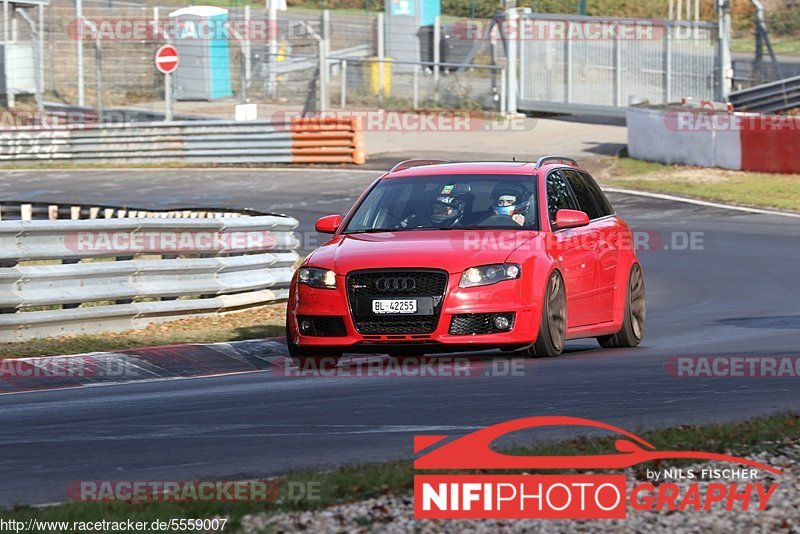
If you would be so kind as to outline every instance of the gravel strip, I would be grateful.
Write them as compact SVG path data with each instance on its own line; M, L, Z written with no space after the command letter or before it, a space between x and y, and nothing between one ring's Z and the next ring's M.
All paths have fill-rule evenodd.
M413 495L386 495L362 501L334 506L318 511L272 515L261 514L245 516L242 520L242 532L249 533L263 532L364 533L372 532L391 533L467 533L520 532L563 533L604 531L623 532L640 532L663 531L687 533L776 532L800 533L800 442L787 440L778 445L777 452L748 455L750 459L784 469L784 474L776 479L760 471L758 480L746 480L733 478L715 480L724 483L770 482L777 481L780 485L764 511L727 511L719 502L709 511L635 511L628 505L628 519L579 521L551 520L413 520ZM689 469L738 467L725 463L708 462L683 468L684 472ZM638 476L631 468L625 471L630 485L646 481L641 471ZM684 489L697 480L669 480Z

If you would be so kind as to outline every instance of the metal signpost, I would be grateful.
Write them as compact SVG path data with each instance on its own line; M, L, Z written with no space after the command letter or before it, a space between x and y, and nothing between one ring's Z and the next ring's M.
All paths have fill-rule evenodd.
M172 108L172 94L171 74L177 69L179 62L178 51L173 45L164 45L157 50L155 57L155 64L157 69L165 75L165 121L171 121L173 117Z

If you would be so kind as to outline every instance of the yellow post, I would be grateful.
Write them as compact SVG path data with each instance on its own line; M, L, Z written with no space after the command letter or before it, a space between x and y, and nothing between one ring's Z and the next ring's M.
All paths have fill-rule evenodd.
M368 62L369 74L369 90L371 95L386 97L391 95L392 68L391 59L386 57L380 58L384 61L378 61L379 57L370 57Z

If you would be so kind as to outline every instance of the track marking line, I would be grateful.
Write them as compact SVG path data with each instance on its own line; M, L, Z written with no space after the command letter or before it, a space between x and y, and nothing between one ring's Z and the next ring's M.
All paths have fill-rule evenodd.
M606 192L623 194L687 203L702 206L756 214L773 215L795 218L800 218L800 213L793 213L766 209L746 207L682 197L668 194L647 192L614 187L601 187Z

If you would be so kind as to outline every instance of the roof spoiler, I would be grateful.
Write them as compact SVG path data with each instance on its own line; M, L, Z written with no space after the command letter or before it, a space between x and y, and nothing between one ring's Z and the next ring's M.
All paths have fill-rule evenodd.
M545 156L539 158L536 163L535 168L537 170L547 162L552 160L557 161L562 164L567 163L571 164L573 166L579 166L578 162L575 159L563 156L553 155Z
M446 160L432 159L412 159L400 162L393 166L389 173L391 173L415 167L451 163L451 162Z

